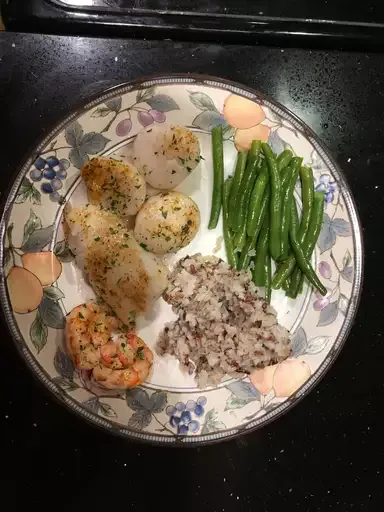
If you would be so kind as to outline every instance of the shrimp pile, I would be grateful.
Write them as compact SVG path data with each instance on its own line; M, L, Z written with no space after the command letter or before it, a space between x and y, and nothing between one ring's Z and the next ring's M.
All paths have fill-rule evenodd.
M105 388L112 389L119 389L132 388L144 382L148 376L153 362L153 353L143 341L111 311L100 305L92 302L76 306L66 317L66 334L67 350L78 369L91 370L95 381Z

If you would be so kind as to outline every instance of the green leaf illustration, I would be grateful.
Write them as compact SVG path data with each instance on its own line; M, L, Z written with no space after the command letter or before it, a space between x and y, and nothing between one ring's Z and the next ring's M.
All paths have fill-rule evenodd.
M44 296L54 301L57 301L65 297L64 293L57 287L55 286L50 286L43 289Z
M74 257L75 257L74 254L70 248L65 240L61 240L63 241L58 241L55 245L54 250L54 254L58 257L61 262L68 262L73 261Z
M163 112L163 113L175 110L179 110L179 107L175 101L170 96L162 94L158 94L153 96L152 97L141 101L144 101L150 105L152 110L155 110L159 112Z
M189 92L189 98L192 103L199 109L203 111L207 110L212 111L218 112L218 111L212 99L207 94L200 92Z
M43 349L46 344L47 340L48 330L43 320L39 310L38 309L35 319L31 325L30 330L30 337L31 341L37 350L38 353Z
M152 417L151 413L146 410L142 410L135 412L131 417L128 422L128 426L136 429L141 430L146 427L151 423Z
M100 402L99 407L99 413L103 414L104 416L109 417L116 418L117 416L117 414L113 408L108 404L104 402Z
M43 250L47 245L51 243L54 229L54 225L51 225L44 228L37 229L30 234L26 242L20 247L23 252L39 252Z
M116 97L118 98L113 98L109 100L106 101L105 104L110 110L116 112L117 114L120 110L122 105L122 98L120 97Z
M201 433L203 435L222 430L226 429L226 425L220 420L218 418L218 414L217 412L214 408L207 412L207 413L204 419L204 422L203 427Z
M52 328L59 329L63 329L65 326L65 320L63 312L59 305L54 301L47 297L43 297L42 301L39 307L39 311L41 315L43 322L48 326Z
M156 88L157 87L153 86L146 89L142 89L137 92L136 98L136 102L139 103L145 102L153 96L156 90Z
M30 209L30 215L27 221L24 226L24 231L22 244L24 245L27 241L32 233L37 229L43 228L42 227L42 223L40 218L36 216L32 209L31 211Z

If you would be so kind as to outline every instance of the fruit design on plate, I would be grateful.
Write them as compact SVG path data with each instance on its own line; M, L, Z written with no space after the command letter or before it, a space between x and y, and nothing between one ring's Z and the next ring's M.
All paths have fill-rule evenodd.
M295 393L311 376L311 370L305 361L298 359L287 359L279 364L256 370L250 376L250 381L262 395L266 395L273 390L275 398L288 397Z
M223 111L224 118L235 130L234 139L235 145L238 151L242 151L249 150L253 140L267 141L270 133L270 128L262 123L265 119L265 115L264 111L258 103L237 95L232 94L225 99Z
M178 105L173 98L165 94L157 94L156 87L151 87L138 90L134 101L127 106L123 104L122 97L117 97L107 101L103 104L97 107L91 117L109 117L108 123L102 131L107 132L116 120L115 132L118 137L126 137L131 131L133 126L132 119L132 114L137 115L137 120L143 128L158 123L164 123L166 120L166 113L179 109Z
M7 231L7 239L8 245L5 249L8 293L13 311L18 314L26 314L36 312L30 328L30 339L38 352L46 345L48 334L48 327L61 330L64 326L64 315L59 302L65 296L57 285L57 281L62 273L62 262L73 260L73 254L64 241L60 241L56 243L53 251L47 249L53 239L53 226L42 227L41 219L31 209L29 218L24 226L22 238L19 245L15 244L13 233L14 227L10 225Z
M42 182L40 187L42 192L49 195L49 198L54 202L59 202L62 196L59 191L63 186L63 182L67 177L67 169L69 168L70 164L68 160L63 158L59 160L54 154L46 157L41 156L34 162L33 167L29 174L30 179L34 182Z

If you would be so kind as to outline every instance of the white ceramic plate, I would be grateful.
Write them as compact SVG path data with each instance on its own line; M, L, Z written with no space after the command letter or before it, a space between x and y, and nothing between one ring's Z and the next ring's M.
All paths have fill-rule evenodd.
M330 154L309 128L279 104L250 89L215 78L189 75L160 77L123 85L109 90L67 118L42 141L24 164L16 179L6 202L1 222L1 303L12 336L26 362L54 395L82 417L116 434L155 442L192 444L216 441L245 433L276 418L304 396L325 373L343 345L355 315L361 287L363 260L360 228L355 207L345 180ZM223 124L225 135L225 166L227 175L233 172L236 153L235 144L256 138L266 138L277 153L289 147L314 169L317 190L323 190L327 196L324 223L313 261L329 292L325 299L307 287L296 301L288 300L282 292L273 292L272 303L278 313L279 322L291 330L293 341L293 355L288 360L241 380L229 380L214 388L198 390L193 377L182 373L176 360L157 356L149 379L142 387L125 392L107 391L93 386L86 372L77 372L65 351L64 332L65 315L76 305L94 296L65 244L61 223L65 203L83 204L87 202L85 187L79 177L79 169L91 156L100 155L129 159L131 144L142 124L168 122L191 127L199 137L204 159L196 170L177 188L195 200L201 211L201 229L193 242L170 259L170 264L185 255L200 252L225 257L224 249L217 240L221 235L221 222L215 231L207 230L212 184L212 162L209 131L218 123ZM153 348L164 323L173 318L170 307L160 298L148 317L139 319L140 336ZM230 118L232 126L227 125L228 113L224 111L224 102L229 95L237 95L252 101L254 105L244 102ZM16 290L11 305L7 285L11 280ZM52 271L52 251L55 263Z

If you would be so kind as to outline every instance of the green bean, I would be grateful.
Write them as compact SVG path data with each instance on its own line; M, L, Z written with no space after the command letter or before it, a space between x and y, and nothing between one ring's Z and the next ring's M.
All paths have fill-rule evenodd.
M289 276L283 283L282 286L282 288L286 293L290 291L289 290L291 279Z
M294 270L296 263L294 255L290 254L284 262L279 268L272 281L272 285L271 285L273 289L278 289L282 287L284 282L289 278ZM290 219L290 230L294 232L297 237L298 227L298 218L297 209L294 201L291 206Z
M230 177L226 179L223 188L223 234L228 264L235 268L237 267L237 254L235 253L232 239L229 227L229 218L228 207L231 189L233 185L233 179Z
M302 230L301 227L307 224L307 218L308 214L307 212L312 210L313 195L313 184L311 187L311 182L312 172L310 168L301 168L300 172L302 181L303 199L303 206L302 219L300 228L297 227L298 221L297 207L294 200L291 210L290 220L291 224L291 229L297 233L298 242L302 244L305 238L305 233L303 237L304 226ZM281 266L275 275L272 281L272 288L277 289L281 288L284 282L294 271L296 263L294 255L292 253Z
M241 228L241 230L236 233L234 239L234 246L237 250L238 249L242 250L245 244L246 240L246 224L244 223Z
M256 179L251 195L249 203L248 212L247 222L246 227L248 237L253 237L256 233L258 221L260 215L260 211L265 191L269 178L269 174L267 165L265 161L262 165L261 170L259 174Z
M211 208L210 218L208 226L208 229L212 229L216 228L220 214L222 199L224 176L223 138L222 131L222 125L217 125L212 130L212 144L213 166L213 184Z
M281 252L280 259L284 261L287 259L289 250L289 229L292 205L295 200L293 194L297 179L302 159L293 158L289 171L284 174L284 179L282 181L287 182L282 185L282 204L281 227Z
M231 224L231 228L236 232L241 231L243 225L246 221L247 208L255 179L259 161L260 149L261 145L260 141L253 141L250 150L247 164L241 183L234 207L233 217L233 221Z
M301 223L298 234L298 240L300 244L302 244L308 231L312 212L313 201L314 191L314 182L312 169L308 167L302 166L300 170L300 174L302 193L302 212Z
M312 213L309 225L308 232L303 244L303 249L306 259L310 261L313 252L322 227L324 207L324 194L320 192L315 192L314 196ZM296 298L303 283L304 276L303 276L300 268L296 268L292 276L290 287L290 295L294 298Z
M248 152L239 152L237 157L237 161L234 176L232 183L230 196L229 201L229 205L235 205L239 190L246 166L248 154ZM231 209L229 215L229 221L231 226L234 219L234 215L235 209Z
M265 265L265 299L268 304L270 303L271 299L271 257L269 251L267 251Z
M253 249L255 249L257 240L266 215L269 209L270 193L270 188L268 185L263 196L259 214L253 237L248 237L247 241L240 255L238 266L238 270L242 270L248 267L251 256L250 257L249 252Z
M269 219L270 215L268 213L265 217L258 241L256 247L256 255L254 261L255 265L253 271L253 281L256 286L265 286L267 275L266 277L265 267L266 257L268 253L270 230L270 224Z
M300 269L310 282L322 295L326 295L327 290L321 282L318 277L315 271L311 265L306 255L308 250L304 251L303 246L298 243L297 237L295 233L290 230L290 237L291 245L297 264Z
M297 234L299 223L297 208L297 205L295 200L294 199L291 205L290 218L290 224L291 226L295 231Z
M276 160L272 151L268 144L262 142L262 148L268 164L271 186L270 217L270 225L269 248L271 256L274 260L278 260L280 255L281 247L280 241L281 237L280 229L281 223L281 182Z
M277 163L279 171L280 172L286 167L289 165L293 157L293 155L292 151L288 150L284 150L278 157L277 159Z

